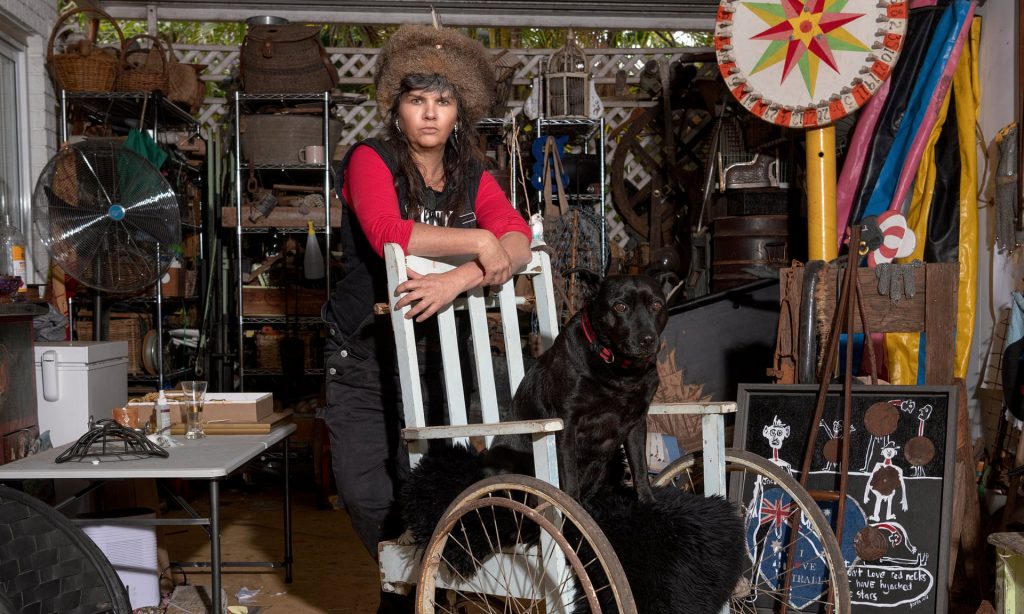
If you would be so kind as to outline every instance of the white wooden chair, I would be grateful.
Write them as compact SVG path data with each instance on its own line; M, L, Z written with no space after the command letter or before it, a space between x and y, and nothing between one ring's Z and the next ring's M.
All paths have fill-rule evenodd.
M417 583L417 612L458 612L475 602L476 607L493 607L494 601L516 601L516 611L571 612L578 601L590 601L592 611L600 612L599 600L616 604L619 612L636 612L622 569L605 537L582 507L558 489L558 469L555 451L555 433L563 427L560 419L500 422L487 315L488 310L499 314L505 342L505 358L510 386L513 395L524 375L517 301L511 279L492 297L477 288L439 312L435 320L439 327L450 426L426 426L413 321L405 318L405 310L390 310L396 341L406 427L403 432L413 467L420 460L430 439L448 439L467 444L470 437L483 437L488 445L496 435L529 434L533 439L535 476L503 475L477 482L450 506L425 550L395 542L382 542L379 554L383 590L406 593ZM543 349L552 345L558 326L549 258L544 252L535 252L532 260L520 273L532 280L535 313ZM408 278L408 268L425 275L450 270L459 263L406 256L396 244L384 246L391 308L395 304L394 289ZM470 425L461 374L464 359L473 364L483 423ZM469 545L473 573L461 572L447 558L450 551L465 555L469 543L460 538L474 531L488 545L482 553ZM471 356L461 356L454 313L467 309L471 336ZM513 530L496 527L507 522Z
M447 272L459 263L406 256L396 244L385 245L392 326L395 332L406 428L402 432L414 467L425 453L428 440L442 439L468 443L470 438L483 438L488 445L496 435L529 434L533 439L535 476L501 475L481 480L465 490L447 509L425 549L391 540L380 545L379 560L383 590L405 594L417 587L417 612L572 612L580 602L587 602L592 612L613 611L629 614L637 612L625 575L606 537L580 505L559 490L555 435L563 427L560 419L500 422L487 315L488 310L500 314L509 382L513 395L524 374L518 311L513 281L506 282L494 296L486 296L482 289L473 290L438 313L449 426L426 426L413 321L405 318L405 310L395 310L394 289L408 278L408 268L422 274ZM725 449L724 415L736 411L736 403L679 403L651 406L650 413L700 414L703 428L703 451L674 461L655 479L655 485L669 485L707 495L721 495L747 505L751 485L773 484L787 493L794 514L812 529L824 562L837 579L838 597L830 601L838 613L849 612L849 591L841 555L825 516L797 482L764 459L748 452ZM544 252L535 252L532 261L519 273L530 278L534 292L533 307L544 350L554 341L558 326L549 258ZM792 589L788 586L770 586L751 567L745 590L739 589L726 611L749 611L753 596ZM483 422L470 424L461 373L466 359L474 366ZM455 312L468 310L472 352L461 356ZM452 555L471 561L469 571Z

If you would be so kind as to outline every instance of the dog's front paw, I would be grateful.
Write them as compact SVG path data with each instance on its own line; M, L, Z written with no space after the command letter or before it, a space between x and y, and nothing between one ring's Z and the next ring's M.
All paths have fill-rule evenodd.
M418 541L411 529L408 529L400 535L396 540L399 545L406 546L413 546L418 545Z

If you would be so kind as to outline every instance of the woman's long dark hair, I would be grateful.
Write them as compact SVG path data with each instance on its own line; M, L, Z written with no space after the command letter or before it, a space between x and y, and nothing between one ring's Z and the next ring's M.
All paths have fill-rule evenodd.
M449 225L462 213L469 209L468 190L471 181L476 181L480 178L473 175L482 169L482 155L476 144L477 136L475 126L467 120L464 103L459 93L447 79L437 74L410 74L403 79L385 122L386 139L391 143L400 169L394 178L397 193L403 193L397 188L404 183L407 199L407 219L418 219L424 204L424 180L412 157L408 141L397 125L398 109L403 96L410 91L418 90L451 96L455 99L458 111L457 121L458 137L450 137L445 146L443 157L446 197L442 211L446 214L442 217Z

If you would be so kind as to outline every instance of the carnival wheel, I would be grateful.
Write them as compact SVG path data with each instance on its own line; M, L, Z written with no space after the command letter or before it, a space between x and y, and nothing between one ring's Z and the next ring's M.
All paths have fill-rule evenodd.
M862 107L888 78L900 54L907 26L908 4L907 0L858 0L826 3L797 0L769 0L755 4L738 0L721 0L714 34L717 59L722 76L738 102L760 119L781 126L793 128L815 128L831 124Z
M463 492L444 514L425 549L417 591L417 612L427 614L438 612L450 613L491 612L636 613L636 608L624 572L609 543L596 524L580 505L563 492L536 478L519 475L501 475L481 480Z
M730 601L731 612L826 612L830 606L836 614L849 614L851 607L846 565L832 528L819 506L796 480L787 473L767 460L750 452L730 449L725 451L726 479L726 499L740 504L745 523L746 567ZM700 494L704 492L703 455L689 455L672 463L657 476L654 486L674 486L683 490Z

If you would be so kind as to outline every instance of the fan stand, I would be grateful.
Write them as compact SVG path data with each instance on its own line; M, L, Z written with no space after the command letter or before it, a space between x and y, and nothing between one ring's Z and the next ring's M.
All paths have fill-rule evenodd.
M162 275L155 282L156 290L156 315L157 349L156 365L158 376L158 390L163 390L165 381L164 375L163 356L164 351L163 342L162 297ZM100 291L96 290L93 308L93 341L102 341L101 325L102 321L102 297ZM158 272L160 269L161 244L157 243L156 254L156 265ZM69 314L73 312L74 299L69 296L68 301ZM72 337L74 334L73 325L74 320L70 319Z

